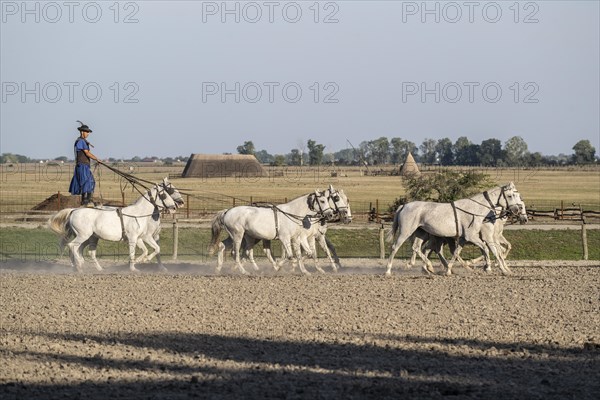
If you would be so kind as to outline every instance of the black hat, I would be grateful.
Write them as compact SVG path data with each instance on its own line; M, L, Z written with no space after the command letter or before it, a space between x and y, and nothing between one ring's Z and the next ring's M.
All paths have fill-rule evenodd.
M80 132L92 132L92 130L86 125L82 122L78 120L76 121L81 124L81 126L77 128Z

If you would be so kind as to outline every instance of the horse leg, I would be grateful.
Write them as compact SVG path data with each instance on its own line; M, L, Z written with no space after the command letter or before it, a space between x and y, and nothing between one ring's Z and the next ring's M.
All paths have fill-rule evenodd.
M144 242L141 238L137 241L136 245L142 250L142 254L138 257L136 259L136 263L140 263L142 262L149 261L148 254L148 250L144 243Z
M506 264L504 259L502 255L502 249L500 245L494 240L495 236L492 229L491 231L486 229L481 231L481 240L485 243L489 249L493 254L496 259L501 270L503 274L508 275L512 273Z
M278 271L280 267L277 263L272 256L271 244L271 240L263 240L263 251L265 254L270 263L272 264L275 271Z
M253 249L257 242L257 240L256 239L245 236L244 240L245 240L246 244L245 245L245 251L246 255L250 261L255 271L259 271L259 268L255 261L254 257L253 256Z
M334 271L336 271L336 273L339 268L341 268L341 263L336 251L335 247L331 241L324 235L322 235L322 237L325 242L327 250L329 250L328 255L328 256L333 257L333 260L337 268L334 268Z
M485 262L485 271L490 273L491 269L490 260L488 248L484 242L478 234L469 234L465 236L465 241L470 242L479 248L482 252ZM457 250L461 249L460 245Z
M84 261L82 253L81 248L84 243L87 244L87 240L90 238L83 239L82 235L76 233L75 238L70 242L67 245L69 249L71 256L72 263L80 274L84 271L82 267Z
M423 243L423 238L419 237L415 234L412 235L413 243L411 249L413 250L411 256L412 257L408 260L406 264L406 268L410 268L414 266L416 263L417 251L414 250L415 246L421 247Z
M318 255L316 247L316 235L313 235L308 238L305 238L303 248L306 244L310 248L307 250L308 256L312 255L313 260L316 268L319 273L325 274L325 271L319 266L318 261Z
M220 273L224 260L224 255L227 248L227 247L224 240L218 244L217 259L217 263L216 274Z
M298 263L300 269L303 274L307 275L311 275L309 271L308 272L304 266L304 264L302 258L302 253L301 248L302 244L297 240L296 240L292 242L292 248Z
M89 254L92 260L95 264L96 268L98 271L102 271L103 269L100 265L96 257L96 252L97 246L99 239L97 236L91 236L87 241L89 244Z
M498 236L498 240L501 246L502 244L505 248L503 251L503 258L506 260L507 257L512 248L512 246L510 242L504 237L502 233L501 232Z
M446 242L454 258L459 261L462 266L469 271L473 271L472 270L468 264L460 255L461 252L463 247L461 245L461 247L457 249L456 242L457 241L447 238L446 237ZM446 269L448 268L448 264L445 264Z
M158 242L159 238L155 239L153 236L149 236L145 238L146 243L147 243L152 247L154 251L147 259L147 261L153 260L151 259L155 257L156 257L160 272L167 272L168 270L163 264L161 260L160 253L160 246ZM140 241L142 240L138 240L138 244Z
M234 252L235 254L235 262L237 267L242 274L247 275L248 275L248 273L243 267L243 266L241 262L240 252L242 243L243 235L243 234L239 235L232 236Z
M431 263L427 256L422 252L421 248L423 241L420 237L415 237L412 247L413 253L413 258L415 254L419 256L423 262L424 263L423 268L423 269L428 275L432 273L433 272L433 268ZM429 240L432 240L431 236Z
M129 248L129 268L131 272L139 272L139 271L135 266L135 254L137 239L133 240L130 239L128 242Z
M410 234L401 233L396 240L391 249L391 251L390 256L388 260L387 269L385 275L387 276L391 276L391 271L394 257L400 248L403 243L410 237L412 233Z
M318 239L319 246L321 247L326 254L327 257L332 267L333 272L337 272L337 268L338 269L330 251L327 242L327 240L324 234L319 234ZM315 247L314 251L315 255L317 253L316 249Z

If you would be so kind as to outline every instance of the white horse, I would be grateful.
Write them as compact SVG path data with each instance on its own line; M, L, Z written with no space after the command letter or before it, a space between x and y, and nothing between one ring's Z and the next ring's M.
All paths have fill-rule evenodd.
M106 207L100 208L73 208L61 210L49 219L48 224L51 229L61 236L61 246L65 245L69 248L71 263L78 271L82 272L83 257L82 250L89 245L89 253L98 271L103 270L96 257L96 249L99 239L114 241L127 240L129 247L129 266L131 271L137 271L135 263L156 257L162 270L166 270L160 259L160 247L158 243L159 237L161 212L173 212L184 203L181 194L165 179L162 183L150 189L131 205L123 208ZM143 253L139 259L135 259L135 251L136 245L142 247ZM147 243L154 249L154 253L148 257L146 248L143 242ZM66 242L74 236L73 240Z
M486 219L495 218L495 208L499 206L516 214L519 209L518 205L520 198L513 182L505 186L497 187L467 199L458 200L453 203L438 203L417 201L408 203L398 209L394 217L393 225L387 236L390 242L398 232L388 262L386 275L390 276L394 257L402 244L419 228L433 236L442 237L457 237L474 244L481 249L488 267L490 262L488 248L492 251L497 260L503 273L509 274L510 270L506 266L494 239L493 224L484 224ZM454 256L448 267L447 274L451 274L452 263L455 258ZM420 248L412 248L424 259ZM459 242L457 248L461 247Z
M301 237L299 241L302 249L308 254L312 254L316 269L322 273L326 272L318 265L318 255L316 249L316 242L318 242L321 248L325 251L326 255L332 266L333 271L336 272L341 265L333 244L325 235L327 231L327 220L323 218L317 223L312 224L309 229L300 231ZM348 198L343 190L336 190L331 184L326 191L331 200L334 211L335 219L347 224L352 221L352 215ZM263 241L263 249L268 259L277 271L286 259L291 258L291 255L287 255L282 245L282 259L278 262L272 257L271 240L264 239ZM242 241L243 254L247 257L252 264L255 270L259 269L254 259L253 252L253 248L258 241L250 237L246 234ZM233 240L228 237L219 244L220 249L219 253L220 257L227 250L233 250ZM294 269L296 262L292 258L292 264ZM222 264L222 256L218 260ZM219 213L227 212L225 209Z
M322 273L326 272L319 266L318 259L318 255L316 245L317 241L325 253L335 273L341 265L334 246L332 242L325 236L328 229L327 219L322 219L319 224L315 224L309 229L301 233L307 240L302 240L301 244L307 243L309 247L305 248L303 244L302 248L307 254L311 254L317 270ZM330 222L337 220L345 224L351 223L352 219L352 215L349 200L343 190L337 190L330 184L327 192L334 206L334 215L339 217ZM274 262L271 256L270 242L265 248L265 252L270 261ZM296 266L293 263L293 268Z
M416 255L423 255L424 269L426 273L434 273L433 268L431 263L428 258L432 251L436 253L447 271L451 270L454 259L458 260L465 269L471 270L470 265L477 263L485 259L485 254L473 260L465 261L460 256L461 250L465 243L462 239L458 242L462 245L456 249L456 242L455 238L444 238L432 236L426 232L419 228L414 234L413 251L409 266L415 266ZM494 242L497 246L502 259L505 260L512 246L503 235L504 226L509 217L509 213L501 207L496 207L494 217L485 219L482 228L485 232L493 228L493 234ZM518 198L518 209L519 207L518 219L521 224L525 224L528 220L525 204L522 200L518 191L514 191L514 195ZM448 263L443 254L443 245L448 245L453 256L452 263ZM485 272L491 272L491 263L485 267Z
M236 266L243 274L247 274L241 263L240 251L244 238L247 244L245 250L251 249L257 241L279 239L285 248L285 254L290 257L295 254L301 269L303 273L308 274L302 262L300 246L309 247L302 232L308 229L322 218L331 218L334 212L327 192L314 191L314 193L306 194L281 205L264 207L256 206L240 206L219 212L213 220L211 244L209 253L213 253L223 226L233 241L233 248ZM220 242L217 269L217 273L221 270L225 245Z

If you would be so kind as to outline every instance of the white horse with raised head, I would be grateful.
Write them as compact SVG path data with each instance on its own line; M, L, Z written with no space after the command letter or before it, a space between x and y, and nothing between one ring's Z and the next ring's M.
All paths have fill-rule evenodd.
M471 270L470 266L485 260L484 255L472 260L463 260L460 255L462 249L456 249L456 243L455 238L444 238L431 236L426 232L419 229L414 233L413 250L412 257L408 263L408 267L415 266L417 255L422 254L425 256L423 268L426 273L434 273L433 268L429 258L430 253L435 251L447 271L449 264L443 254L443 249L444 245L448 245L450 251L463 267L468 270ZM512 247L511 243L504 237L503 233L504 227L509 218L510 214L498 207L496 210L496 218L484 221L484 229L488 228L489 224L493 225L493 232L495 243L499 246L500 254L505 261ZM526 223L528 220L524 202L520 199L519 208L518 221L522 224ZM486 266L486 272L491 272L491 264ZM420 249L421 253L417 250Z
M318 256L316 248L317 241L325 253L335 273L341 265L334 245L325 235L328 228L326 218L322 218L307 229L301 230L299 240L302 250L313 257L316 269L322 273L326 272L318 265ZM352 222L352 215L348 198L343 190L337 190L331 184L325 192L330 199L334 214L333 220L346 224ZM266 239L261 241L263 242L263 249L268 259L277 271L286 259L290 259L292 256L285 253L285 247L282 246L282 257L280 261L276 261L272 256L271 241ZM255 270L259 270L253 255L253 248L259 240L250 237L246 234L242 241L243 254L251 262ZM233 250L233 240L228 237L219 244L219 263L222 263L222 254L228 250ZM296 265L296 260L291 258L293 269ZM227 212L225 209L219 213Z
M302 248L307 254L311 254L317 270L322 273L326 272L319 266L316 242L323 249L335 273L341 266L335 247L331 241L326 236L328 228L328 222L332 222L339 221L345 224L350 224L352 220L352 216L349 199L343 190L337 190L331 185L328 186L327 192L334 206L334 216L333 220L322 219L319 224L315 224L308 230L301 232L306 240L301 240ZM265 252L270 261L272 262L270 243L265 248ZM308 248L303 247L307 242Z
M129 266L131 271L137 271L134 264L143 260L150 260L155 256L162 270L166 270L160 259L160 247L158 243L160 227L160 217L163 212L174 213L179 206L183 205L183 199L180 193L165 178L162 183L151 188L131 205L123 208L108 207L96 208L70 208L62 210L52 216L48 222L49 227L55 232L61 236L61 247L68 246L70 255L71 264L81 273L84 260L82 252L85 247L89 245L89 253L98 271L103 270L96 257L96 249L99 240L118 241L124 240L128 242L129 248ZM136 245L142 248L144 254L138 259L134 258ZM144 242L148 243L154 250L153 254L148 257Z
M241 263L241 254L242 240L246 241L245 251L249 251L257 241L279 239L283 244L287 257L295 256L303 273L308 274L302 262L300 247L309 247L303 232L309 229L322 218L331 218L334 212L327 192L315 190L315 192L301 196L283 204L264 206L239 206L217 213L212 223L212 233L210 253L214 252L222 227L226 230L233 242L233 249L236 265L241 273L248 274ZM225 248L224 243L219 243L219 249L217 268L217 273L221 270Z
M489 266L489 249L495 256L503 273L509 274L510 272L501 255L499 247L494 239L494 231L493 224L485 224L485 220L496 219L496 206L515 214L519 212L520 197L513 182L507 185L494 188L466 199L458 200L452 203L440 203L416 201L408 203L400 207L395 214L392 227L388 233L389 242L396 236L388 262L386 275L390 275L394 257L401 245L415 233L419 228L433 236L446 238L453 237L461 239L463 243L469 242L479 247L484 255L486 266ZM427 258L421 253L420 247L414 249L422 259ZM448 266L447 275L451 274L452 263L454 258ZM459 242L454 254L461 246Z

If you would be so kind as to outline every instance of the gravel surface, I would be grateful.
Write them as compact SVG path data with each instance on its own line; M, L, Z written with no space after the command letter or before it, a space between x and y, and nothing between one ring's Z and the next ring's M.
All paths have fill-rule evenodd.
M169 264L170 274L156 274L156 265L141 265L142 274L127 274L125 265L113 265L104 273L93 273L88 263L85 274L77 275L62 263L0 264L0 395L1 399L66 398L96 399L119 398L181 399L194 398L343 398L478 398L597 399L600 395L600 266L598 262L512 262L512 276L456 269L456 277L423 276L419 269L394 269L392 278L383 277L384 265L377 260L343 260L346 266L339 274L300 276L288 270L275 274L265 265L248 277L232 272L230 263L224 267L224 276L213 276L214 265Z

